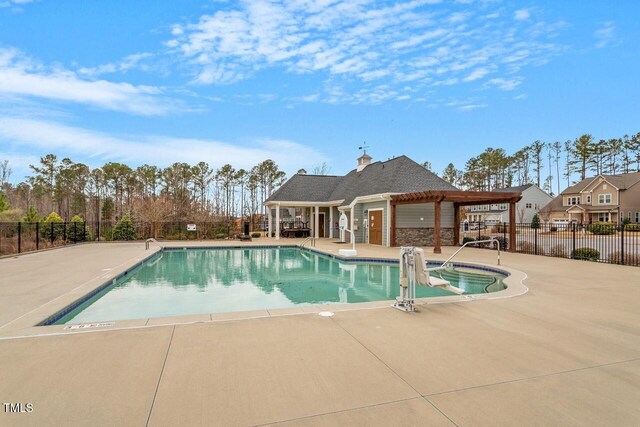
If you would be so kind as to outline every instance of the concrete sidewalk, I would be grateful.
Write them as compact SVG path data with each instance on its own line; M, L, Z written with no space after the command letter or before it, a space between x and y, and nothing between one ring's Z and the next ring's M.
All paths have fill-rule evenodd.
M506 299L424 305L414 314L386 308L336 312L332 319L309 314L77 333L0 340L0 401L33 403L32 413L6 413L0 407L0 425L127 425L138 426L291 424L295 425L640 425L640 270L635 268L516 254L503 254L503 264L527 273L528 294ZM105 244L47 252L17 260L33 287L18 293L10 287L19 285L15 276L0 279L0 310L4 324L55 297L81 284L68 278L74 257L77 261L88 248L77 281L100 279L103 270L145 255L141 244ZM495 264L494 251L465 249L461 260ZM398 250L362 245L359 255L394 257ZM337 251L335 243L320 241L317 249ZM1 272L14 268L0 259ZM444 259L453 249L444 247L444 254L434 258Z

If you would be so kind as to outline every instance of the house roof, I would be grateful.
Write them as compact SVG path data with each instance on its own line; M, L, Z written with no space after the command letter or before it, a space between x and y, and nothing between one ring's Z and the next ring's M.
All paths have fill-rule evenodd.
M456 190L455 187L404 155L384 162L379 161L372 163L359 172L355 169L344 176L295 175L268 198L265 202L282 201L319 201L326 201L343 200L343 205L349 205L356 197L387 193L404 193L428 190Z
M640 172L615 175L602 175L607 181L621 190L626 190L640 181ZM587 178L564 190L561 194L573 194L578 193L583 190L595 180L599 176Z
M526 184L524 185L510 187L506 188L495 189L491 191L498 192L522 192L531 187L535 185L533 184Z

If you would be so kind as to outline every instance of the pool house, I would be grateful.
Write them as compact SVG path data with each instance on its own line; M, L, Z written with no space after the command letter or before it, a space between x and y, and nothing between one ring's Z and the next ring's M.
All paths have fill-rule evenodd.
M504 193L462 191L404 155L382 162L371 162L372 158L366 152L358 159L357 168L343 176L310 175L300 171L281 186L265 203L268 213L268 234L278 239L285 237L299 237L332 238L351 243L351 234L339 229L338 220L343 213L347 216L348 229L352 230L355 242L389 247L396 246L433 246L436 253L441 253L441 245L452 246L459 244L460 218L460 207L469 205L491 203L507 203L510 207L511 241L515 241L515 205L521 198L520 193L502 192Z

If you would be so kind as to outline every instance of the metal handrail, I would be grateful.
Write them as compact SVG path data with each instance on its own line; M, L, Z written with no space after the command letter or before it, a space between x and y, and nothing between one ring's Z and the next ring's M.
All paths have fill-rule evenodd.
M157 240L153 238L150 238L145 241L145 250L148 250L150 247L150 243L156 243L160 248L164 248L163 247Z
M315 247L315 237L310 235L311 236L306 237L298 246L301 248L309 241L311 241L313 247Z
M485 243L495 242L497 246L497 265L500 265L500 244L499 240L494 238L489 239L476 241L470 241L465 243L439 267L434 268L428 270L432 271L441 269L445 268L448 263L460 252L468 245L474 244Z

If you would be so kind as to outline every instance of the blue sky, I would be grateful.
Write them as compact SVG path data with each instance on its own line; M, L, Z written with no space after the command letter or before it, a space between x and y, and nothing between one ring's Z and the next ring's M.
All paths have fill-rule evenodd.
M97 167L108 161L165 166L176 161L207 161L216 168L227 162L245 168L271 157L288 173L327 162L335 175L354 168L359 146L366 140L375 161L405 154L419 162L429 160L438 173L451 161L460 169L467 159L491 146L512 152L537 139L549 142L571 140L586 132L605 139L638 132L640 47L640 2L631 0L607 1L567 1L422 0L399 2L358 0L216 1L143 1L0 0L0 160L9 159L15 182L29 174L28 165L49 152Z

